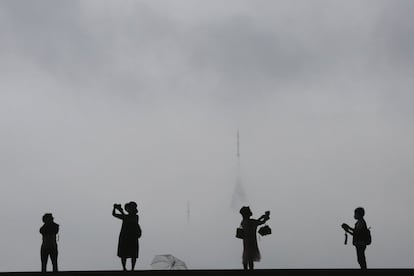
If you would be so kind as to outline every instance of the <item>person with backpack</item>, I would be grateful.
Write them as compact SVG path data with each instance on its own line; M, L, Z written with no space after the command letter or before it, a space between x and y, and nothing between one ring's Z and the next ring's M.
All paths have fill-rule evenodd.
M354 229L345 223L342 224L342 227L345 231L353 236L353 245L356 247L357 259L360 266L363 270L367 269L367 266L365 254L366 247L371 244L371 234L364 219L365 211L363 207L357 207L354 212L354 218L357 220L355 224ZM346 245L346 239L345 242Z
M53 272L57 272L58 268L57 259L58 255L57 238L56 238L59 231L59 225L54 222L54 219L51 213L47 213L42 216L43 225L39 231L42 235L41 256L41 271L46 272L48 258L50 257L52 264L53 268Z
M118 247L117 254L121 259L122 266L124 271L126 271L126 262L127 258L131 258L131 271L133 271L135 267L136 261L139 255L139 244L138 240L141 236L142 232L140 226L138 222L139 218L137 214L138 213L137 206L136 202L130 201L132 202L126 203L124 207L127 214L125 214L123 209L120 204L114 204L112 214L115 217L122 220L122 225L119 237ZM116 212L118 209L118 213Z

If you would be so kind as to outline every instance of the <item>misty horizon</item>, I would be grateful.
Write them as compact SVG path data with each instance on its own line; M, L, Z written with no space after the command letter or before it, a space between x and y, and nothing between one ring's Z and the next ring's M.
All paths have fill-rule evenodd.
M366 209L365 218L374 238L366 253L369 268L412 267L414 254L413 223L409 212L413 209L414 151L413 95L414 2L402 0L352 1L224 1L195 2L186 0L170 1L26 1L5 0L0 3L0 119L1 135L0 180L2 189L0 271L40 271L41 217L50 211L60 226L59 243L59 270L117 270L122 268L116 253L121 223L110 215L114 203L137 202L142 235L136 270L149 269L152 258L159 254L172 254L185 262L190 269L241 269L242 244L234 234L242 218L232 203L239 183L255 218L270 210L269 225L274 233L259 240L262 259L255 268L358 268L353 245L344 245L343 222L354 225L353 210L360 205ZM237 156L237 131L240 135L240 161Z

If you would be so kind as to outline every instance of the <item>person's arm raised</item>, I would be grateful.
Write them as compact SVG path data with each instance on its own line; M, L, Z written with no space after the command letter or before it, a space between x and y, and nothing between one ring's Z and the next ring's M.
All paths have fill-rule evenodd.
M266 221L270 219L270 218L269 214L271 214L267 212L258 219L259 223L259 224L263 224L267 222Z
M123 209L115 206L115 203L112 211L112 215L117 218L119 219L123 219L124 215ZM120 214L116 213L116 210L119 210Z

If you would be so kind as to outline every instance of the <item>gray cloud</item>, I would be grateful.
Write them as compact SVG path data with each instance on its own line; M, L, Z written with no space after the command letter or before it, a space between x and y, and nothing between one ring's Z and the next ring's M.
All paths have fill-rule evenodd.
M197 3L189 1L108 1L33 2L3 1L0 5L0 58L0 152L2 194L2 228L0 257L4 262L3 270L35 270L39 268L40 219L43 212L52 211L62 227L60 262L63 270L120 268L115 254L119 223L109 216L112 203L137 199L144 231L138 268L148 269L152 255L171 252L187 261L191 268L240 268L241 244L233 237L240 215L229 208L236 179L235 131L240 128L242 145L242 181L255 215L270 208L275 234L259 243L264 257L259 268L332 267L356 267L354 251L342 245L343 234L338 225L344 221L352 223L352 209L361 204L367 208L367 221L373 227L374 243L367 253L370 267L410 267L413 244L410 238L414 225L406 219L408 210L412 209L410 184L413 179L412 74L411 1L311 1L240 1ZM187 200L191 207L191 222L186 221ZM9 238L11 232L20 237L19 241ZM196 245L200 254L192 253Z

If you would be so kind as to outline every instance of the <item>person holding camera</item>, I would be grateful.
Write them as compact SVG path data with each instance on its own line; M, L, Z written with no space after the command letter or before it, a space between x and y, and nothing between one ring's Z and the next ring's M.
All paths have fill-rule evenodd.
M54 219L51 213L47 213L42 216L43 225L39 231L42 235L41 256L41 271L46 272L48 258L50 257L52 264L53 268L53 272L58 272L58 266L57 261L58 253L57 240L56 238L59 231L59 225L54 222Z
M357 259L360 266L363 270L367 269L366 259L365 252L367 245L371 244L371 235L366 223L364 219L365 211L362 207L359 207L354 210L354 218L357 220L355 224L354 228L350 227L348 224L344 223L341 225L345 232L351 234L353 237L353 245L356 247ZM347 238L345 242L346 245Z
M243 250L242 261L244 270L254 270L254 262L260 261L261 257L257 242L257 227L263 224L270 219L270 211L268 211L258 219L251 219L252 213L248 206L245 206L240 209L240 213L242 216L241 228L243 233Z
M126 214L120 204L114 204L112 214L115 217L122 220L122 225L119 237L118 247L117 254L121 259L122 266L124 271L126 271L126 262L127 258L131 258L131 271L133 271L135 267L136 261L139 255L139 244L138 240L141 236L141 230L140 226L138 222L139 218L137 214L138 213L137 206L135 202L131 201L124 206Z

